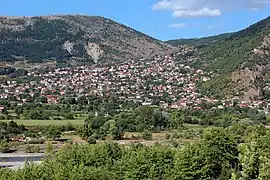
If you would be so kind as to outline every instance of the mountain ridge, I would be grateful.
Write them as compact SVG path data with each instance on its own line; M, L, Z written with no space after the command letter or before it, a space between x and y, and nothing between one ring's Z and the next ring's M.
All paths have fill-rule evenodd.
M134 58L147 57L153 54L165 53L174 49L173 47L142 33L136 30L106 18L98 16L72 15L54 15L52 16L15 17L0 17L0 35L1 39L0 48L0 60L14 61L19 60L40 61L49 60L67 60L74 59L78 61L87 61L92 63L120 61L129 58Z

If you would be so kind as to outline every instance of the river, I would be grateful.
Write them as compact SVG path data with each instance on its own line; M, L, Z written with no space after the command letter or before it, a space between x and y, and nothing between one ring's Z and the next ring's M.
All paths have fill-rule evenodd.
M0 167L6 167L14 169L16 169L24 167L25 163L26 162L41 163L45 157L44 154L38 153L36 154L0 154Z

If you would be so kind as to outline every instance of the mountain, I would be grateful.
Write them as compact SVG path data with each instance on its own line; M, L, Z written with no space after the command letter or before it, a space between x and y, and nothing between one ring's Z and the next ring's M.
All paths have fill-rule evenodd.
M194 46L197 48L199 48L213 44L221 40L223 40L231 36L233 34L231 33L224 33L226 34L221 34L219 35L206 37L200 38L183 39L179 39L166 41L166 43L170 44L174 46L179 46L183 45Z
M269 17L241 31L227 35L227 37L223 35L219 36L216 36L216 42L210 44L198 49L201 60L195 65L211 73L211 80L204 83L200 84L200 88L203 93L210 93L218 97L223 97L227 96L232 97L237 96L243 99L256 98L260 97L260 98L270 96L270 89L268 88L270 80L270 55L270 17ZM197 44L208 39L213 39L213 37L200 39L192 44Z
M28 17L0 17L0 61L10 61L27 60L30 62L43 62L49 60L65 61L66 60L75 60L76 62L97 63L119 61L127 59L132 59L151 56L150 55L164 53L173 49L172 47L164 43L128 27L105 18L92 16L70 15L58 15L56 16Z

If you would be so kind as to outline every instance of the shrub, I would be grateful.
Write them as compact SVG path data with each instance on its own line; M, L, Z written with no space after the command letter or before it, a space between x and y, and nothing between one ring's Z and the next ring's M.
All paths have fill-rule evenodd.
M31 144L42 144L46 141L43 139L33 139L31 140L30 140L26 143Z
M40 146L38 145L32 145L28 144L26 145L24 151L25 149L25 153L39 153L40 151Z
M26 131L22 133L24 134L23 135L26 137L36 138L40 135L36 132L30 131Z
M97 142L95 138L93 137L89 137L87 141L89 144L96 144Z
M8 144L10 149L15 150L17 150L19 145L23 143L24 142L9 142L9 144Z
M33 149L34 154L35 153L39 153L40 151L40 146L38 145L36 145L32 147Z
M181 136L177 133L173 133L172 137L175 139L179 139L180 137Z
M72 113L69 113L65 114L64 118L66 119L73 120L74 118L74 114Z
M9 147L7 142L5 141L0 141L0 152L5 153L9 152Z
M50 155L54 153L55 151L53 144L51 142L47 142L45 149L45 153L46 155Z
M67 139L67 141L66 142L70 144L73 144L73 140L71 139Z
M28 144L26 145L25 145L24 149L25 153L32 153L32 146Z
M176 149L179 145L179 143L175 141L173 141L172 144Z
M142 134L142 138L146 140L152 140L152 133L149 131L144 131Z
M165 134L165 139L170 139L171 135L168 133Z

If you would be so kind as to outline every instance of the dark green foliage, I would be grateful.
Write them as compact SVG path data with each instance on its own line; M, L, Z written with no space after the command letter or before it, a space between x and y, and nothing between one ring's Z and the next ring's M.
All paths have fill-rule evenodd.
M98 62L109 62L121 60L125 60L128 58L139 58L145 55L149 55L153 53L159 53L170 48L162 44L157 40L150 37L137 31L115 22L101 17L73 15L66 15L64 16L32 17L11 18L0 17L0 22L3 26L0 33L1 44L0 45L0 61L10 61L27 60L30 62L42 62L50 60L54 60L59 61L58 66L65 66L65 62L69 63L71 59L76 60L78 64L93 64L94 62L91 56L88 55L86 47L89 43L94 43L98 45L104 53L100 58ZM64 48L64 43L70 43L69 48ZM138 43L130 43L130 40L134 41L138 40ZM21 27L19 31L17 27ZM151 46L148 44L154 44Z
M19 125L13 121L8 122L10 123L0 122L0 140L9 140L10 136L19 134L25 131L26 130L24 126L23 125Z
M217 42L225 39L234 34L232 33L225 33L227 34L222 34L220 35L207 37L194 39L185 39L171 40L166 42L174 46L185 45L191 46L195 46L197 48L201 48L205 46L208 46Z
M47 127L43 130L43 134L49 139L53 139L51 140L58 139L59 139L61 135L61 132L57 126L53 126L51 125Z
M26 137L36 138L40 136L39 135L37 132L30 131L26 131L22 133L24 134L23 135Z
M65 119L69 119L70 120L74 119L74 114L72 113L68 113L65 115Z
M93 137L89 137L87 140L88 143L91 144L96 144L97 142L95 138Z
M232 83L231 77L231 73L244 67L252 68L256 63L260 63L257 58L253 56L253 50L259 46L262 42L263 38L270 33L270 17L255 24L244 30L232 34L227 38L224 39L204 48L200 49L200 53L202 57L202 61L196 65L203 66L207 70L216 72L218 76L214 78L210 81L202 84L200 87L204 93L208 91L217 96L222 96L225 94L233 95L235 93L231 90L238 88L236 83Z
M24 113L25 116L30 119L35 120L48 120L50 118L50 114L47 112L43 110L39 109L35 109L35 110L28 111L27 113Z
M97 179L166 179L225 179L268 179L270 173L269 168L269 143L269 131L262 126L251 126L242 124L243 128L239 131L234 131L238 126L226 128L209 128L205 130L201 139L186 145L181 149L175 144L173 148L160 145L149 146L137 145L133 145L128 148L120 146L114 143L102 143L90 145L67 144L55 154L51 143L46 149L46 155L51 158L46 158L44 163L38 165L30 164L22 169L14 171L0 169L1 178L6 180L13 179L42 179L46 177L45 179ZM238 143L238 135L243 135L243 143Z
M26 142L29 144L42 144L46 141L43 139L32 139Z
M9 152L9 147L7 142L3 140L1 140L0 143L0 152L3 153Z
M193 124L207 125L211 125L223 127L227 127L233 124L238 122L243 121L249 122L250 126L252 124L265 124L266 122L266 114L262 113L255 109L248 108L244 108L230 107L232 108L218 109L208 109L196 111L179 111L177 112L181 114L181 118L184 123ZM172 111L172 115L176 114Z
M152 133L149 131L144 131L142 134L142 138L146 140L152 140Z
M176 159L175 166L176 164L175 173L175 179L214 179L218 178L221 174L224 168L228 169L236 167L238 163L237 158L238 154L237 145L233 137L228 134L222 129L215 128L205 132L203 139L196 143L188 145L181 151L176 155Z
M24 151L26 152L24 153L39 153L40 151L40 146L38 145L33 145L27 144L25 147Z
M76 38L80 38L84 35L79 32L74 34L68 33L69 25L65 21L57 20L48 21L44 19L40 18L35 18L35 24L32 26L28 26L25 30L19 31L1 31L2 39L4 43L1 44L0 49L1 54L0 59L9 60L14 60L13 55L21 56L31 60L33 62L40 62L46 59L64 59L72 57L66 50L62 48L62 47L66 40L75 40ZM86 51L82 48L83 49L79 49L79 52L84 51L83 55L86 55ZM29 39L33 39L36 41L29 41ZM75 49L74 53L77 51Z

